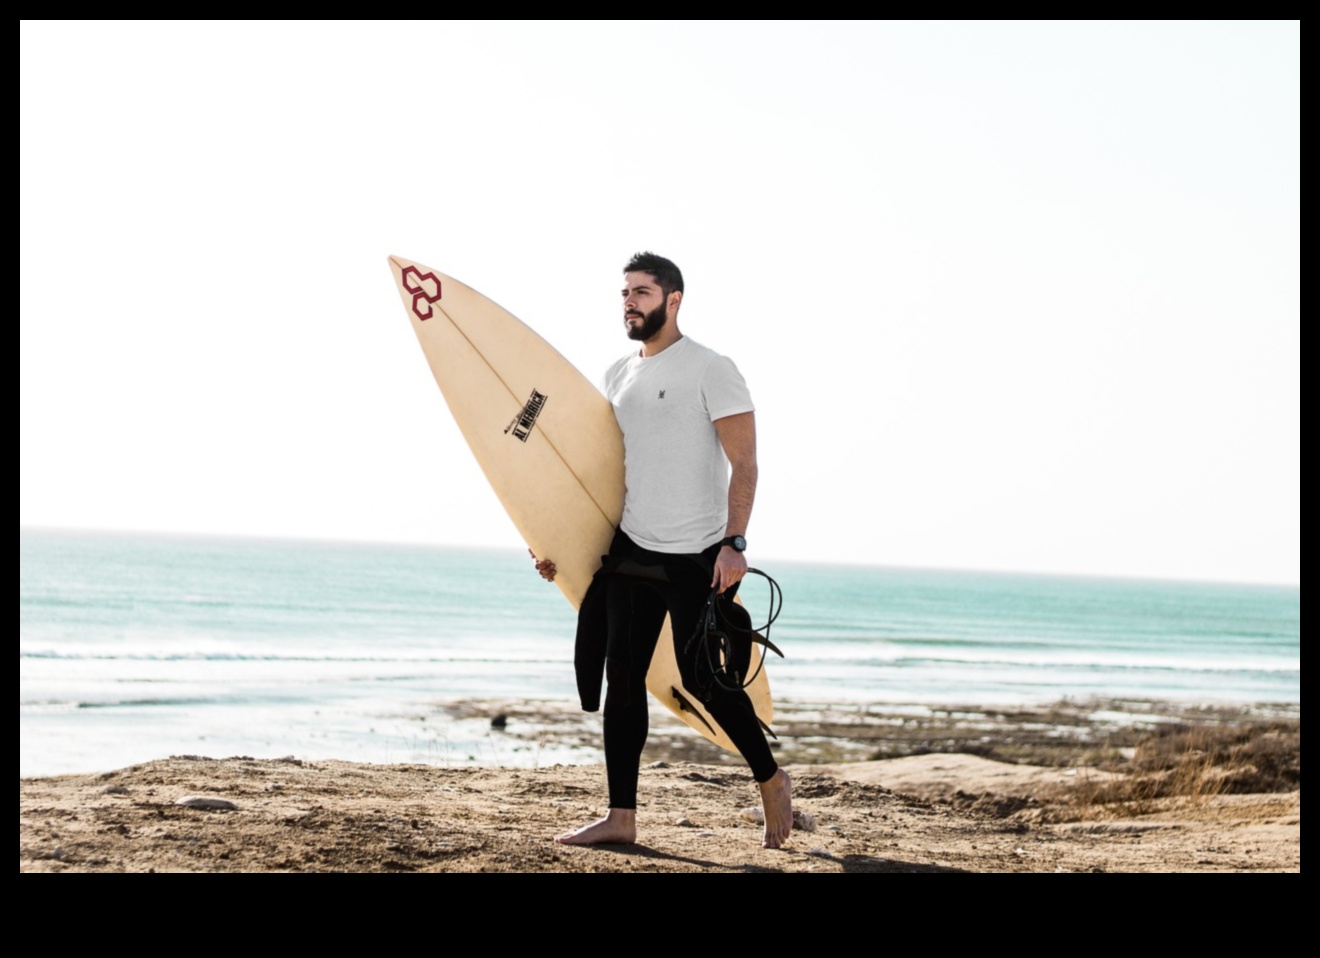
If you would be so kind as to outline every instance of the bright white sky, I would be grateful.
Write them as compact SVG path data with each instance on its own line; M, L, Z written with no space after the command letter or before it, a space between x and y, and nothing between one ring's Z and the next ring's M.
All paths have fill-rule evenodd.
M398 298L386 259L392 253L435 267L479 289L533 326L592 379L627 349L617 306L622 264L639 248L671 256L685 272L684 332L734 357L758 401L761 483L749 536L755 566L786 560L1290 583L1300 582L1300 28L1297 21L1123 22L153 22L20 22L20 525L521 546L447 412Z

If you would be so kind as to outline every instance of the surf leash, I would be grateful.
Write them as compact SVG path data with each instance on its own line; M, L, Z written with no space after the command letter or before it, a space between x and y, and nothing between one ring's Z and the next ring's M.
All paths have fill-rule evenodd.
M752 628L750 614L743 610L738 610L746 619L746 625L733 622L721 603L719 589L712 589L700 622L685 647L685 655L696 654L697 680L702 699L709 702L712 684L726 691L741 691L751 686L764 666L765 651L753 671L744 680L737 666L739 659L731 633L743 638L750 659L751 643L759 643L782 658L784 654L769 639L770 628L782 610L782 590L772 577L757 568L747 568L747 575L759 575L766 580L769 588L769 606L765 623L760 627ZM725 605L736 608L730 599Z

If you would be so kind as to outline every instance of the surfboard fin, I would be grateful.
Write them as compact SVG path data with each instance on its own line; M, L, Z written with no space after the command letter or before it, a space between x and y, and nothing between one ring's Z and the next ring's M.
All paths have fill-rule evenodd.
M752 632L751 634L754 641L758 642L782 658L785 656L780 649L769 640L758 632Z
M783 652L762 633L753 629L750 614L743 606L732 601L721 599L718 606L720 615L727 624L732 627L736 634L749 637L752 642L760 643L780 657L785 657Z
M688 699L675 687L671 686L670 691L682 711L689 712L697 717L713 734L717 734L715 729L700 711L696 709ZM755 717L761 729L774 740L778 742L778 737L771 727L758 716Z
M712 735L718 734L714 728L701 712L675 687L671 686L670 692L678 703L681 710L692 713L711 731Z

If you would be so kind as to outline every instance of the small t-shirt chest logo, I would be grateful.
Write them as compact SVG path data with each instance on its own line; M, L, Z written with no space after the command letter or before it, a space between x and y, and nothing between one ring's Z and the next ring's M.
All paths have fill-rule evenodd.
M664 399L665 397L665 391L666 390L663 389L659 390L658 398L660 399Z

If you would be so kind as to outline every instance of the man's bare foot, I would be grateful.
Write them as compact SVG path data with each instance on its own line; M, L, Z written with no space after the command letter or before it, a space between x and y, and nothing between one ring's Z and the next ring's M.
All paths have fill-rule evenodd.
M579 829L555 837L555 843L573 845L598 844L631 844L636 842L636 813L634 809L609 809L606 816Z
M789 838L793 825L793 816L791 794L791 780L787 772L781 768L776 772L775 776L760 785L765 821L763 833L762 846L766 848L779 848Z

